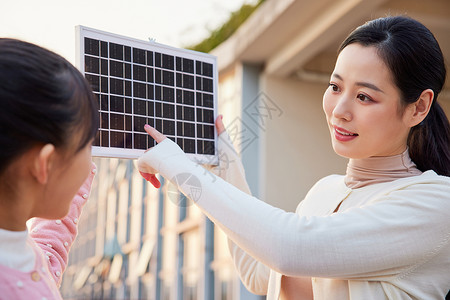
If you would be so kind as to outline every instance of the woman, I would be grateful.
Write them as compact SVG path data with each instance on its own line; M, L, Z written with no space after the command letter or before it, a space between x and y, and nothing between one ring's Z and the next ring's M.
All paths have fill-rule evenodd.
M158 172L169 180L177 174L188 172L199 178L203 191L196 203L210 219L224 231L231 241L230 250L242 280L249 290L258 294L267 294L270 299L443 299L450 288L450 156L449 148L450 136L449 122L436 99L443 86L446 74L443 57L437 42L429 30L417 21L401 16L376 19L354 30L341 45L335 68L323 98L323 106L330 132L333 148L337 154L349 158L346 176L331 175L317 182L299 205L295 214L284 212L250 196L239 161L220 176L234 184L236 188L220 178L212 182L211 177L191 162L175 144L148 125L146 130L159 144L144 154L139 161L139 169L148 179L155 180L150 174ZM238 159L237 155L222 145L229 142L220 119L216 123L220 134L219 149ZM188 186L179 186L180 190L189 197Z
M81 73L65 59L54 53L35 45L14 39L0 39L0 220L0 299L61 299L59 287L68 259L68 253L77 233L77 226L83 205L87 201L95 171L91 158L91 145L98 127L98 112L91 89ZM27 220L35 217L29 233L27 229Z

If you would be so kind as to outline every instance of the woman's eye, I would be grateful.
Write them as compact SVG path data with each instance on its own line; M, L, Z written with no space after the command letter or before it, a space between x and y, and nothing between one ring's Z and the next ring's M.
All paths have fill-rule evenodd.
M362 102L369 102L373 100L367 96L363 94L358 94L357 98Z
M335 84L331 83L328 85L331 87L332 91L337 92L339 91L339 87Z

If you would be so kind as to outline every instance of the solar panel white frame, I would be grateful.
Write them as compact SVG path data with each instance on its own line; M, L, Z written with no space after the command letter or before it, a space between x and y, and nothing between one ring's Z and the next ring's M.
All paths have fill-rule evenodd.
M100 128L92 152L94 156L137 159L148 148L154 146L154 142L144 130L143 125L148 123L161 131L178 144L192 160L202 164L218 165L217 134L214 125L217 114L218 74L216 57L205 53L176 48L154 42L148 42L77 25L76 30L76 65L91 84L99 102ZM122 48L122 59L118 58L120 54ZM97 43L98 51L94 48ZM122 135L123 141L119 140Z

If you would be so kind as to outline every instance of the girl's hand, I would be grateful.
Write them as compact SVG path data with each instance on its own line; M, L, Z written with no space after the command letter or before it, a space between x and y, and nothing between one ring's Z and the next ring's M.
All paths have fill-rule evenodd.
M161 133L157 130L149 125L145 125L144 128L147 133L158 143L162 142L163 140L167 138L164 134ZM150 182L155 188L159 188L161 185L160 181L157 179L155 174L146 173L140 172L141 176L146 180ZM216 120L215 123L217 133L219 135L226 130L225 129L223 122L223 116L219 115Z

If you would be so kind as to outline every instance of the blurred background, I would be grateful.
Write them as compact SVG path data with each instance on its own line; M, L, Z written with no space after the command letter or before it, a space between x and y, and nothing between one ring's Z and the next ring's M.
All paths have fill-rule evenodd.
M153 1L149 0L109 1L92 0L70 1L4 1L0 14L0 36L15 37L45 46L75 62L75 25L83 25L144 40L152 38L161 43L211 53L218 57L219 79L219 113L224 114L224 123L243 161L252 193L262 200L288 211L293 211L309 189L317 180L331 173L345 173L346 161L333 153L322 108L322 97L334 66L338 45L352 29L371 19L388 15L405 14L422 22L434 33L441 46L449 70L450 52L450 0L269 0L261 1L225 0ZM214 300L265 299L248 292L239 281L227 249L227 243L225 235L203 216L195 206L185 202L173 186L165 181L159 191L143 180L131 160L95 158L98 170L89 202L84 208L77 241L73 246L61 289L64 299L195 299ZM450 84L448 79L445 87L438 100L450 116Z

